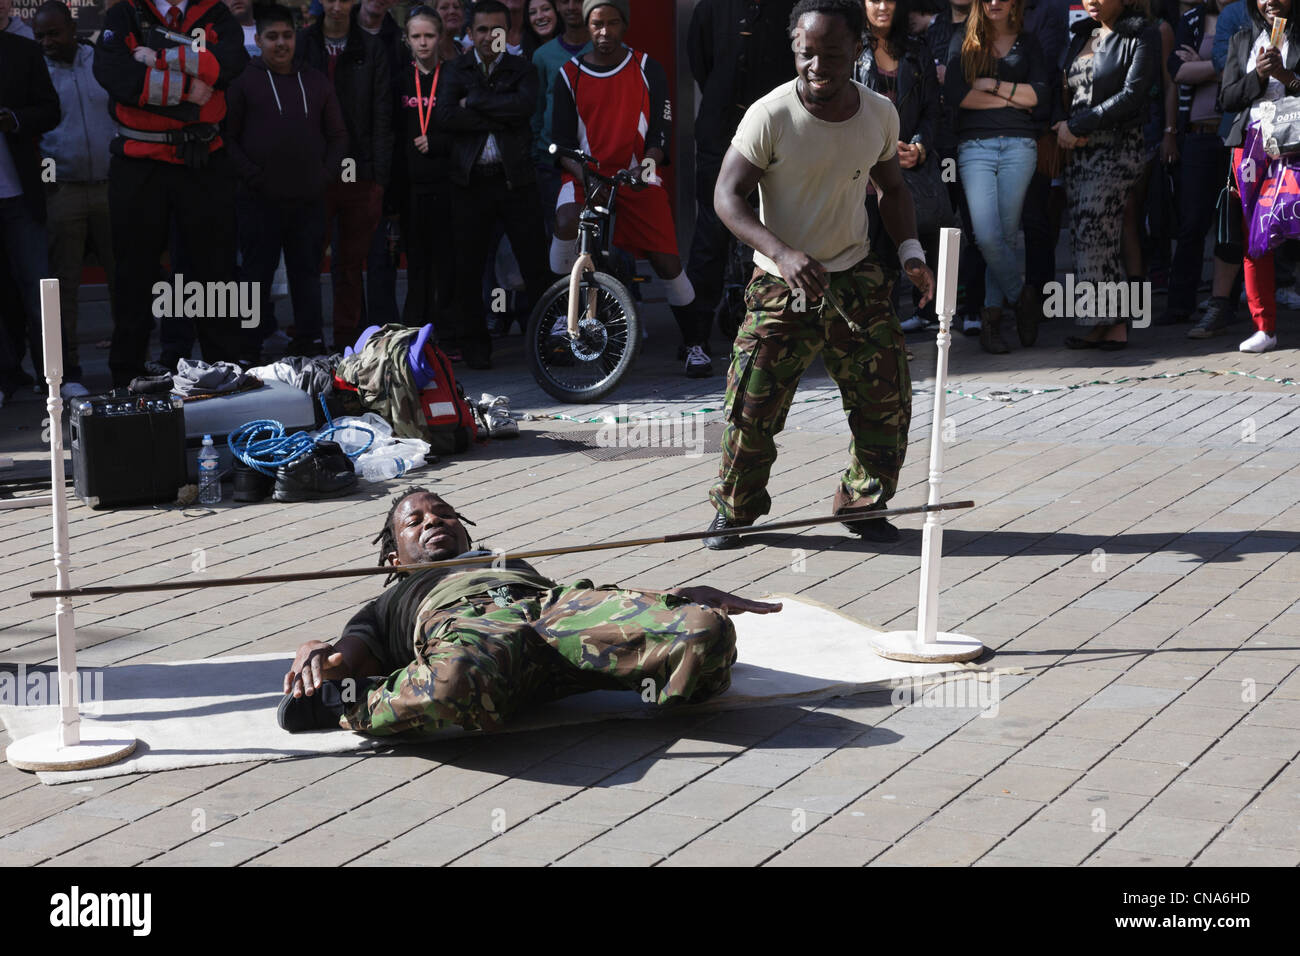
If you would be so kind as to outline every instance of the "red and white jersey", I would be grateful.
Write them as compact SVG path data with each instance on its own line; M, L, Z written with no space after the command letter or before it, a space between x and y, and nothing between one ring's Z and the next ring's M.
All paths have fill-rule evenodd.
M647 69L651 62L648 55L629 48L623 62L608 72L596 72L575 58L562 65L560 76L576 108L578 149L598 160L600 173L607 176L640 164L646 153L648 133L652 124L652 91Z

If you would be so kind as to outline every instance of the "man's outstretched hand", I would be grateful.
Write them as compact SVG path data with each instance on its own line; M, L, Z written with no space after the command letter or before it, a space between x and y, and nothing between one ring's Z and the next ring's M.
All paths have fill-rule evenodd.
M763 614L778 612L782 609L782 604L749 600L709 586L692 586L672 589L668 593L682 597L689 601L733 613L749 612Z
M321 686L324 680L335 679L347 676L343 654L330 644L314 640L304 643L299 647L290 670L284 677L284 692L296 698L314 694Z

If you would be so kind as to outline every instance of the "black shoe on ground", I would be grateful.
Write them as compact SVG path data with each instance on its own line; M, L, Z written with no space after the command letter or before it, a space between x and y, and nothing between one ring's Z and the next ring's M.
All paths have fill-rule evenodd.
M272 498L278 502L298 502L337 497L346 494L355 488L357 480L353 463L335 442L320 441L312 451L289 464L277 468Z
M901 532L885 518L877 518L875 519L864 519L852 522L845 522L845 526L862 540L878 543L897 543L901 538Z
M682 342L678 347L677 352L677 357L679 361L683 361L687 359L691 347ZM710 343L706 341L699 346L703 351L706 356L710 359L714 357L714 352Z
M895 543L901 539L901 532L885 518L863 518L855 520L843 522L845 528L863 540L878 543ZM882 510L876 508L862 510Z
M704 538L703 543L709 550L728 550L740 547L742 543L740 535L720 535ZM725 530L745 526L742 522L732 521L719 512L706 530L711 532Z
M233 463L234 500L240 502L261 502L272 495L276 481L275 476L263 474L236 457Z
M1212 298L1203 315L1186 333L1187 337L1191 339L1208 339L1228 332L1233 321L1235 309L1226 298Z
M688 349L685 360L685 373L687 377L694 378L710 377L713 373L712 362L701 346L696 345Z
M296 698L286 694L277 707L277 722L280 728L290 733L298 733L313 730L340 729L339 719L345 711L341 682L326 679L315 693Z

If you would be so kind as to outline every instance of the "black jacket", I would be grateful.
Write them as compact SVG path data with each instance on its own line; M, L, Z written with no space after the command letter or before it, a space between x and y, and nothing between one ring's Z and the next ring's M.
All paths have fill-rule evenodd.
M935 66L931 60L925 43L919 38L909 38L898 64L894 104L899 116L899 140L906 143L915 141L916 136L930 156L935 153L936 125L939 121L940 93ZM855 67L854 79L876 92L885 94L873 49L867 44Z
M1090 18L1080 19L1071 28L1071 41L1064 60L1064 68L1059 78L1060 99L1055 99L1053 122L1068 118L1068 127L1074 136L1083 136L1098 130L1140 128L1146 120L1151 98L1159 95L1161 80L1160 70L1161 42L1157 23L1138 14L1125 14L1116 23L1113 30L1118 39L1107 44L1106 49L1094 54L1091 100L1088 107L1071 112L1066 79L1070 66L1086 44L1091 34L1100 25Z
M376 182L387 188L392 172L394 143L392 72L383 42L362 31L353 20L345 50L338 58L334 79L334 86L349 134L350 144L348 157L356 160L356 180ZM329 57L325 48L322 20L298 34L294 67L310 66L329 76Z
M1052 71L1044 60L1040 45L1034 35L1021 31L1005 57L997 58L993 78L1031 87L1036 95L1036 105L1029 111L1010 106L994 109L963 109L961 105L972 89L966 80L961 57L961 41L965 33L953 37L944 82L944 98L952 106L959 141L1009 136L1036 139L1040 134L1051 112Z
M32 218L41 223L46 221L45 189L41 182L40 156L37 147L40 136L58 125L62 116L59 100L49 75L41 48L36 42L8 32L0 32L0 107L13 112L17 122L17 130L5 134L5 141L19 177L24 202Z
M1235 147L1242 145L1251 106L1263 96L1266 84L1254 70L1247 71L1246 67L1252 46L1260 30L1252 20L1248 20L1246 25L1231 38L1219 92L1220 111L1237 113L1224 145ZM1293 41L1289 43L1284 65L1286 69L1296 71L1300 62L1300 43Z
M399 132L399 147L396 152L394 186L399 189L401 203L408 200L411 185L444 183L448 181L451 162L452 136L437 123L436 115L430 115L427 130L429 151L423 154L414 146L414 140L421 135L420 124L420 107L417 103L414 67L409 55L402 71L403 78L397 104L397 125ZM429 98L434 97L434 110L446 90L450 64L445 64L438 73L438 90L433 90L433 75L422 75L420 83L420 101L425 109L429 109Z
M468 185L470 172L485 147L489 133L494 135L504 164L508 187L513 189L535 183L531 122L538 100L539 82L536 68L523 57L505 53L500 54L491 75L485 77L472 48L455 60L444 64L435 111L435 122L439 128L449 131L452 137L450 176L453 183L461 186Z
M765 94L796 76L788 24L796 0L769 0L758 5L751 0L700 0L692 12L686 49L692 74L702 93L695 128L696 152L720 159L724 155L746 109Z

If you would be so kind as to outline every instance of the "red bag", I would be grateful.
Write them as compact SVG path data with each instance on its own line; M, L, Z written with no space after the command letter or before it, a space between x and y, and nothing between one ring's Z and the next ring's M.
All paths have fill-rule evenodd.
M432 454L443 455L464 452L477 438L477 427L474 414L462 388L455 379L450 360L436 345L426 343L423 349L424 356L436 373L434 383L421 392L421 404L427 426L425 440L429 442Z

